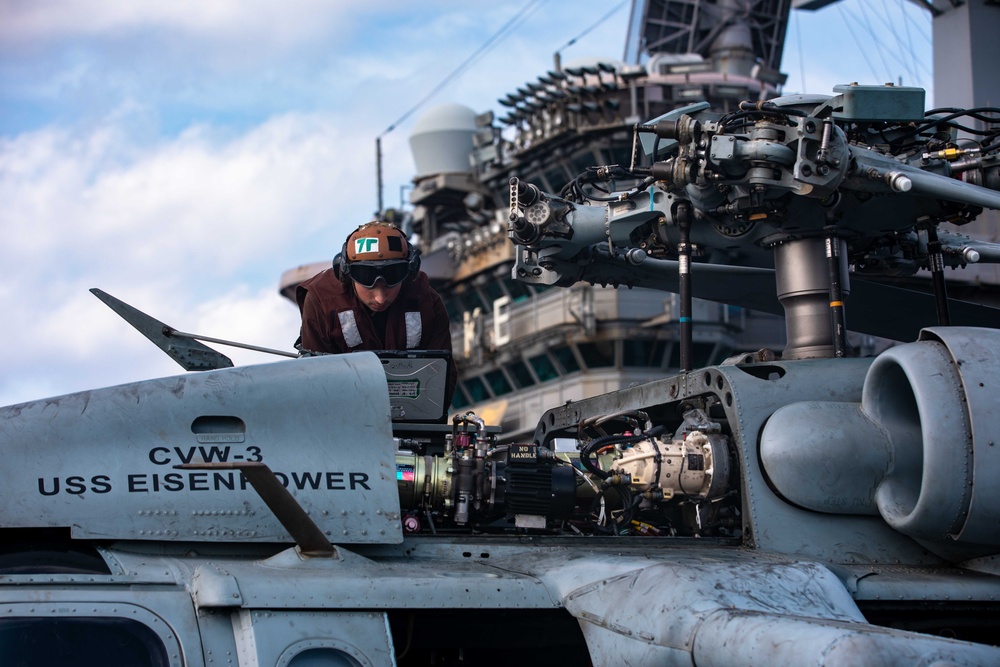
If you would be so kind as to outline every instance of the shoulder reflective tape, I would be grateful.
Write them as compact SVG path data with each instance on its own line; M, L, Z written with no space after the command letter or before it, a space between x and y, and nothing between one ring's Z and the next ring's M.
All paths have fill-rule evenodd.
M346 345L352 348L358 346L363 342L357 324L353 310L346 310L338 313L338 317L340 322L342 332Z
M422 324L420 312L417 311L405 312L406 340L406 349L412 349L419 346L422 334Z

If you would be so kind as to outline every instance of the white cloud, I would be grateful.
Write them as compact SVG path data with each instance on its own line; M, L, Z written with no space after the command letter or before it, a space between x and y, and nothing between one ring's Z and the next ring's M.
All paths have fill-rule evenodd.
M315 37L328 30L338 17L346 14L343 4L324 0L294 0L278 3L267 0L173 0L169 2L135 2L124 0L94 3L87 0L52 0L45 2L21 2L6 0L0 4L0 37L9 42L34 42L71 36L100 35L115 37L127 32L154 29L162 29L220 40L231 34L257 38L261 44L274 43L289 44L298 39Z
M53 261L81 262L105 273L151 273L175 268L178 261L197 264L207 278L230 276L246 262L257 261L293 246L297 240L327 226L334 211L353 205L340 188L351 179L352 165L343 156L361 152L362 143L334 119L292 114L275 118L236 137L220 139L212 128L196 126L179 137L139 151L127 136L113 129L99 129L83 137L57 129L47 129L0 143L0 197L5 203L0 220L8 239L4 253L12 253L11 261L28 260L50 266ZM111 255L115 261L99 267L93 261Z
M0 382L0 406L76 391L184 373L183 369L78 284L75 289L49 299L53 292L46 290L45 308L23 307L8 326L12 329L4 338L5 351L1 358L6 372ZM237 285L227 292L191 307L176 295L159 293L155 288L124 289L117 294L150 316L185 332L287 351L291 351L298 328L298 311L272 289L263 288L252 291L244 285ZM284 357L206 343L231 358L237 366L277 361ZM5 307L18 304L0 296Z
M39 397L31 394L49 387L60 392L180 370L157 359L162 354L132 331L86 290L97 286L179 329L204 325L203 334L289 350L299 327L294 306L276 295L280 272L296 264L332 256L349 229L368 217L374 206L374 191L358 198L350 185L359 179L349 155L370 154L369 138L343 130L345 123L326 117L291 114L272 119L242 134L226 137L210 127L194 127L175 139L140 149L119 128L101 128L83 136L52 128L0 141L0 229L6 241L0 248L0 308L6 314L0 363L6 371L0 385L0 403Z
M198 305L191 321L198 331L191 332L226 340L293 353L293 344L298 333L299 319L297 308L273 289L250 290L244 285L239 285L228 294ZM236 365L274 361L285 357L208 343L231 358Z

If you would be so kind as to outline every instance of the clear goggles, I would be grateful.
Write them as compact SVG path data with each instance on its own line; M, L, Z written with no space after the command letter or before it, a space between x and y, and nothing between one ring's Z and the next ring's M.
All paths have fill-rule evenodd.
M350 278L357 283L367 288L374 288L379 278L383 281L386 287L393 287L403 282L409 273L408 261L402 259L401 261L372 263L354 262L350 264Z

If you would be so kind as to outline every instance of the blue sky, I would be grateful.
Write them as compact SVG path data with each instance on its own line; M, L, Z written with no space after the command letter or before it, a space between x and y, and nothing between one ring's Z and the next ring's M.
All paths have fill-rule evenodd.
M395 206L414 169L407 142L412 123L435 104L461 102L478 112L500 108L495 100L552 67L554 51L587 32L561 53L564 63L585 57L622 58L628 15L627 3L597 28L587 31L619 3L605 0L466 1L340 0L176 0L169 2L58 0L0 0L0 311L0 405L181 372L177 366L87 292L97 286L179 329L289 350L299 327L296 309L276 293L282 271L333 256L350 230L370 218L376 206L374 140L524 8L527 14L514 31L383 139L385 202ZM784 91L830 93L834 83L896 81L931 88L930 18L905 0L846 0L815 12L793 12L782 70L790 75ZM239 365L276 358L224 348Z

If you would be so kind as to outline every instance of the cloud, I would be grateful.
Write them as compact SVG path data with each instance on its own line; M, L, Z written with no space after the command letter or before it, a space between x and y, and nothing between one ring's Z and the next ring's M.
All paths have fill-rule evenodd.
M208 2L197 0L174 0L170 2L132 2L125 0L95 3L84 0L52 0L41 3L4 0L0 5L0 39L9 44L37 44L69 37L92 36L114 37L153 29L217 40L233 36L257 39L260 45L273 44L289 45L297 40L314 38L329 31L346 12L342 3L333 3L322 0L291 0L277 4L266 0L215 0Z
M234 138L210 127L194 126L175 139L163 140L152 146L140 146L118 128L102 128L82 136L55 127L0 141L0 196L5 202L0 221L8 235L7 252L38 263L77 261L93 266L93 258L118 249L115 264L96 268L117 273L144 270L151 273L172 267L175 258L200 265L209 278L230 277L242 262L257 261L293 244L296 239L321 229L329 221L331 212L345 205L337 186L351 176L351 166L343 155L371 149L334 118L291 114L275 118Z
M348 155L372 153L368 137L351 133L341 118L287 113L236 136L207 126L193 127L176 138L142 146L119 127L104 127L82 135L53 127L0 141L0 228L6 241L0 248L0 306L7 322L0 362L6 370L0 385L0 403L38 398L37 391L81 389L97 382L124 382L180 369L146 359L161 355L86 290L97 286L182 330L205 324L202 334L289 349L298 329L295 307L276 294L280 272L300 263L332 256L349 230L374 209L374 192L357 197L350 185L359 179Z
M84 128L102 123L126 101L144 112L148 130L174 136L192 124L209 123L246 130L273 116L291 112L322 113L359 111L379 120L383 129L430 91L524 7L523 1L456 3L431 0L419 3L385 0L365 2L319 2L299 0L288 3L198 3L187 13L185 3L89 3L67 0L40 3L0 2L0 133L33 130L53 124ZM595 18L582 7L580 13L561 17L557 3L540 3L550 11L536 13L480 58L474 67L446 88L436 101L462 100L482 110L511 88L551 67L553 49L592 24ZM627 12L623 11L588 35L587 47L579 43L566 51L570 58L589 47L619 53ZM588 2L603 12L603 3Z
M293 345L298 334L299 320L297 308L278 294L274 289L251 290L245 285L238 285L231 291L215 299L199 304L193 314L192 323L199 328L196 332L216 338L249 344L287 352L295 352ZM216 348L226 354L238 365L275 361L285 357L220 345Z
M19 316L8 326L21 328L4 336L5 351L1 358L6 371L0 380L0 406L77 391L185 373L183 369L103 304L81 287L46 302L52 310L29 308L30 321L24 323ZM126 291L132 303L151 316L184 332L282 350L290 352L298 329L298 315L294 306L279 296L275 289L263 288L254 291L243 285L238 285L212 299L190 306L179 299L146 287ZM278 361L282 357L209 343L214 348L230 357L237 366ZM4 308L10 303L3 296Z

